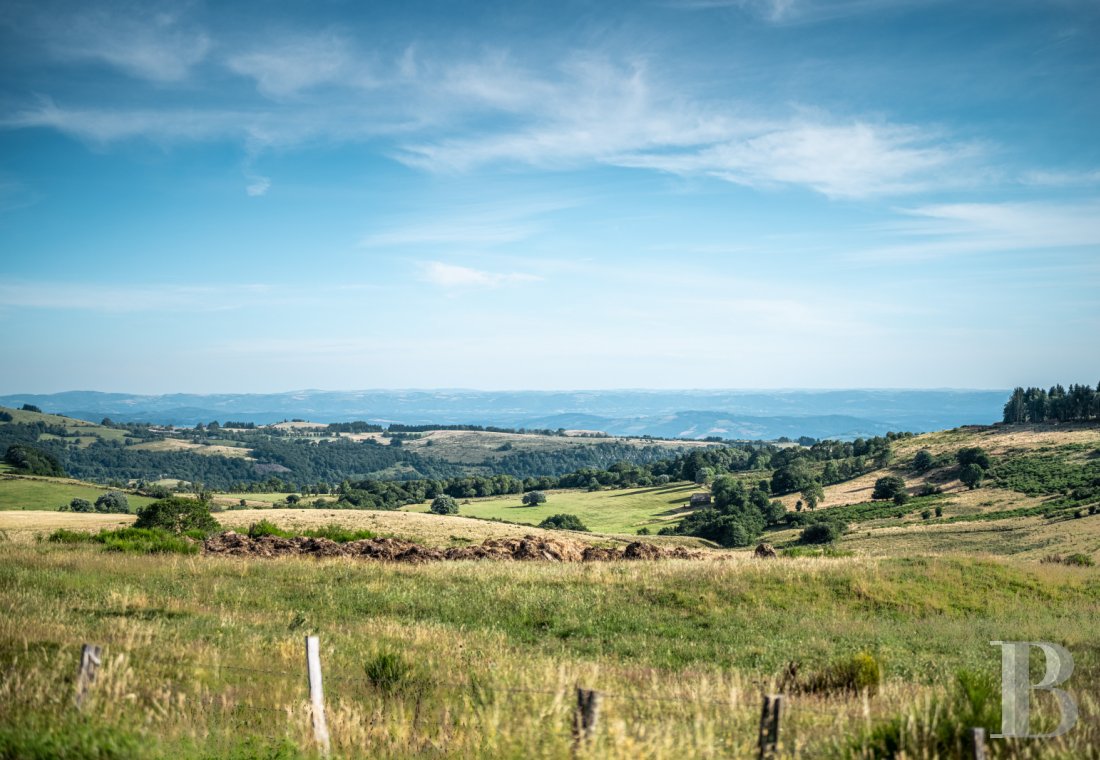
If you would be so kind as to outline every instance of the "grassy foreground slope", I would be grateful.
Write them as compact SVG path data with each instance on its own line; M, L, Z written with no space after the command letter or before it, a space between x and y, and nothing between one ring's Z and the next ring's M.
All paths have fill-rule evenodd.
M337 757L569 757L573 686L578 683L605 692L600 726L589 756L616 758L744 757L754 752L761 691L770 689L792 659L811 675L866 651L882 665L883 685L867 697L843 692L790 692L782 733L785 753L806 757L849 757L873 748L882 736L905 735L924 756L951 755L929 738L942 728L985 720L993 730L998 690L990 687L976 719L951 698L958 670L994 680L1000 659L990 640L1056 640L1073 651L1078 666L1069 688L1081 705L1080 725L1065 737L1018 747L1025 757L1088 757L1100 743L1100 714L1093 686L1100 675L1100 570L962 558L750 560L562 565L543 563L457 563L409 566L342 560L250 560L129 556L82 547L16 544L0 553L0 667L10 676L0 683L0 747L50 741L55 749L77 745L125 747L113 757L295 757L311 751L301 637L310 632L321 636L329 724ZM83 716L76 717L70 702L79 647L84 641L105 645L104 664Z

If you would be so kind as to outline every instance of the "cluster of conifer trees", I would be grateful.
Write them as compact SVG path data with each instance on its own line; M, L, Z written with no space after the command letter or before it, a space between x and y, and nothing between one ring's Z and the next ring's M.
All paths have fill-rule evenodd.
M1051 422L1083 421L1100 418L1100 383L1094 388L1088 385L1071 384L1068 390L1059 384L1048 389L1017 387L1005 405L1003 415L1004 424L1013 424Z

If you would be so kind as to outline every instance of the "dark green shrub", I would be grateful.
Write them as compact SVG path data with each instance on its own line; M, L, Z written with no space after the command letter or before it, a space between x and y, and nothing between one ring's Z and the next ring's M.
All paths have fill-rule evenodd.
M94 507L95 511L101 513L108 513L129 514L129 509L128 499L125 494L119 491L111 491L100 496L96 501Z
M977 489L981 486L984 476L984 471L977 463L968 463L962 469L959 476L961 482L971 490Z
M904 479L898 476L885 476L876 480L872 496L873 499L893 499L895 495L905 489L905 483Z
M805 544L823 544L835 542L843 533L843 525L833 522L819 522L810 525L803 529L800 535L799 542Z
M905 490L901 490L894 495L893 500L894 503L899 506L903 506L908 503L911 499L910 495Z
M646 527L638 528L637 535L643 536L647 536L651 534L650 528Z
M935 461L931 453L928 449L922 449L914 456L913 465L913 470L919 473L924 473L931 469L934 465Z
M956 460L960 467L965 468L967 465L974 464L980 467L983 471L991 468L991 462L988 453L979 447L965 447L956 452Z
M539 528L548 529L580 531L587 531L589 530L577 516L570 514L557 514L546 518L538 526Z
M921 513L922 520L929 520L932 516L933 512L929 509L924 509Z
M259 521L251 524L247 531L247 535L251 538L257 538L265 536L273 536L285 538L289 538L294 535L292 532L281 529L272 522L266 519L262 519Z
M209 534L219 531L221 527L212 515L206 502L176 497L153 502L140 512L134 526L136 528L158 528L179 535L186 531L196 530Z
M924 483L921 487L918 493L919 496L928 496L942 493L942 488L930 483Z
M935 508L934 513L935 511L935 516L938 518L943 516L943 507L939 505L938 504Z
M442 494L434 498L429 509L434 513L441 515L449 515L458 514L459 510L458 502L451 496L446 494Z
M68 506L68 510L77 513L89 513L93 511L93 504L88 500L81 498L73 498Z

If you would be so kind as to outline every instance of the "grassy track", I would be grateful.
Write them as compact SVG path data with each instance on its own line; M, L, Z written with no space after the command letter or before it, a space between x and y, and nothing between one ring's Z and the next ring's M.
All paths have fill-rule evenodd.
M784 741L803 757L844 756L871 724L910 714L918 720L929 699L942 699L959 668L994 675L1000 661L989 640L1058 640L1074 653L1077 666L1071 688L1081 702L1081 725L1063 739L1036 745L1033 757L1084 756L1100 743L1097 699L1089 690L1100 674L1100 570L948 557L925 559L750 560L586 565L462 563L416 567L345 561L132 557L85 547L11 545L0 556L0 666L11 675L0 686L0 738L21 730L63 736L94 734L120 743L135 735L134 757L297 756L310 747L301 652L304 633L321 635L330 723L337 757L569 757L572 686L577 682L606 692L595 758L745 757L754 747L759 692L793 659L809 672L863 650L883 663L886 684L875 697L793 695L786 710ZM67 699L79 644L85 640L106 644L105 665L84 720L73 724ZM366 667L384 652L408 668L388 681L370 681Z

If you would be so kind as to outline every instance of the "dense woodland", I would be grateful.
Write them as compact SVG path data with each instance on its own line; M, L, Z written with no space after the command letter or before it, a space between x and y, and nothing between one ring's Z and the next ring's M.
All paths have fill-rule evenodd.
M1028 388L1016 387L1004 408L1003 421L1007 424L1082 421L1100 419L1100 382L1095 388L1085 385L1070 384L1068 390L1061 385L1056 385L1047 390L1040 388Z

